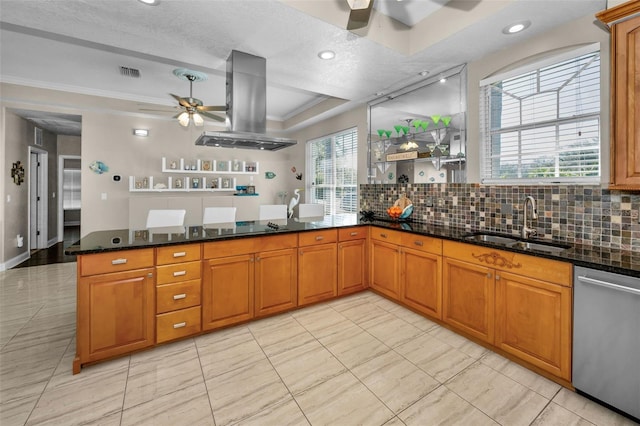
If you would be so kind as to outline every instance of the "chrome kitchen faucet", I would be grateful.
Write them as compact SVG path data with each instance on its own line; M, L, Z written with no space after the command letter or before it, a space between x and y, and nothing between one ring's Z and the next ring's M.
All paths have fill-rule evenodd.
M531 220L536 220L538 217L536 201L532 196L526 196L524 201L523 210L524 216L523 225L521 233L522 238L526 239L537 234L536 229L527 226L527 205L531 204L532 209L532 213Z

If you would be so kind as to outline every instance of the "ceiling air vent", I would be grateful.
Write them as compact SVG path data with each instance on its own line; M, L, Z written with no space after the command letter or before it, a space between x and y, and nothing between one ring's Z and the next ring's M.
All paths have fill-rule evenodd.
M122 66L120 66L120 73L122 76L136 78L140 78L140 70L133 68Z

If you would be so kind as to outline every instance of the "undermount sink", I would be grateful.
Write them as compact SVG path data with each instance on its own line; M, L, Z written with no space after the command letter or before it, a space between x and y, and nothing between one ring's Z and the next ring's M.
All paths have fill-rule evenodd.
M545 252L550 253L560 253L570 248L570 246L556 243L552 244L532 242L528 241L518 241L509 245L510 247L517 248L525 250L532 250Z
M559 243L523 240L519 238L505 235L498 235L490 233L484 233L481 232L467 235L464 238L468 240L497 244L522 250L530 250L551 253L560 253L565 251L571 247L571 246Z
M493 243L506 245L518 242L517 238L513 238L506 236L501 236L492 234L480 233L476 233L478 234L473 234L465 236L465 239L473 240L483 242Z

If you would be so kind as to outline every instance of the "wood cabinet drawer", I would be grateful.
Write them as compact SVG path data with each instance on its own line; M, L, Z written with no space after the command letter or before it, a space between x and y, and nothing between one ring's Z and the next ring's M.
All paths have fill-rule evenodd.
M197 279L184 282L161 285L156 288L156 313L163 313L200 305L201 303L201 280Z
M497 270L509 272L528 277L535 278L569 287L572 287L572 263L563 262L519 253L500 250L481 246L450 241L443 241L443 255L478 265L486 266Z
M403 233L382 228L372 227L370 233L370 237L375 240L382 241L394 244L400 244L402 240L402 235Z
M403 247L409 248L438 255L442 255L442 240L436 238L424 236L417 235L408 233L403 233L401 236L401 243Z
M259 244L256 248L258 252L295 248L298 246L298 237L297 233L292 233L290 234L278 235L272 236L260 237Z
M79 268L81 276L86 276L145 268L154 266L154 248L144 249L118 251L96 254L82 255L78 257Z
M189 244L187 245L178 245L166 247L161 247L156 249L156 265L162 265L171 264L181 262L187 262L201 259L201 244Z
M310 246L322 244L333 243L337 242L337 229L325 229L327 230L322 230L307 232L301 232L298 237L299 239L299 247Z
M197 306L180 310L158 315L156 317L156 342L160 343L187 336L199 333L201 330L201 307Z
M195 261L193 262L189 262L170 265L159 266L156 268L157 272L157 277L156 284L160 285L163 284L172 283L190 280L199 279L201 276L201 261Z
M205 243L203 245L203 258L206 259L218 258L254 253L258 242L261 238L243 238L241 239L237 239L220 241Z
M362 227L358 227L342 228L338 229L338 241L349 241L354 240L363 239L367 238L368 234L368 227L364 226Z

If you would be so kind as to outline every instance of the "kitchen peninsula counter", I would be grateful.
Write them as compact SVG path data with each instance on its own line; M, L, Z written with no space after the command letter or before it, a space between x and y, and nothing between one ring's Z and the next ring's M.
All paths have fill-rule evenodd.
M482 231L413 222L392 222L380 220L364 221L354 214L327 216L322 219L307 221L292 219L285 221L273 221L277 227L269 226L270 222L264 221L238 222L234 225L190 226L152 234L149 230L131 230L127 229L98 231L89 234L65 250L66 255L82 255L143 248L153 248L173 245L219 241L242 238L303 232L324 229L358 226L373 226L421 235L490 247L558 260L570 262L576 265L632 276L640 277L640 252L588 245L570 244L570 248L561 252L551 253L519 248L488 242L477 241L466 238L469 234Z

